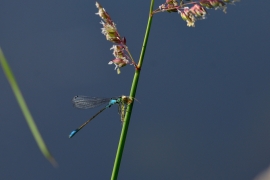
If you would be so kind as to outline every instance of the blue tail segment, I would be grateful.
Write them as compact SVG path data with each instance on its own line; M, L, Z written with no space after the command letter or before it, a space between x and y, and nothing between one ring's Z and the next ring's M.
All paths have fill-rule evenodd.
M72 131L69 136L69 138L72 138L79 130L80 129L75 129L77 130Z

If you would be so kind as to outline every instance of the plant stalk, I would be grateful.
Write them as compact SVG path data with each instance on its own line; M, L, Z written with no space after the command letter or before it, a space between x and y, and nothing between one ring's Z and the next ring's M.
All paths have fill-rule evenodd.
M133 105L134 100L130 105L129 104L126 111L125 118L123 124L119 142L115 160L111 178L111 180L115 180L117 179L120 166L126 138L128 130L129 124L133 106ZM135 97L136 92L139 79L140 75L140 71L142 67L144 56L148 40L150 30L151 26L152 18L152 13L154 4L154 0L151 0L150 11L147 26L145 35L141 52L139 61L136 69L135 72L132 84L130 93L130 97L134 99Z

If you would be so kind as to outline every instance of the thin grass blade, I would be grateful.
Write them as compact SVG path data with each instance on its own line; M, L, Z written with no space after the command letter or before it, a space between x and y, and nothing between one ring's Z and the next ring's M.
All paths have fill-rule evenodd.
M10 84L16 99L20 107L28 125L35 139L38 146L42 153L53 166L56 167L58 166L56 161L49 151L46 145L41 136L28 108L21 92L16 81L11 69L8 64L7 60L6 60L2 51L0 47L0 63L3 69L5 76L6 74L7 79Z

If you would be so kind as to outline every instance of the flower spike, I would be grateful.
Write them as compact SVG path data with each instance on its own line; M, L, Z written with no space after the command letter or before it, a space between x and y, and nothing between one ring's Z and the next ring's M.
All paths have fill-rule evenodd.
M96 3L96 7L98 8L98 12L96 14L100 16L102 20L101 21L102 26L103 26L101 29L101 33L105 35L106 39L107 40L113 43L117 44L118 45L113 45L112 50L113 50L113 54L115 57L115 59L110 61L109 64L114 64L116 65L117 73L120 74L120 68L125 66L128 64L133 64L137 70L137 66L132 57L130 53L126 44L126 38L124 37L122 38L119 33L116 27L116 24L114 23L109 15L101 5L97 2ZM131 63L129 61L130 59Z
M186 21L188 27L195 27L195 22L198 20L205 19L207 14L207 12L205 8L209 9L213 9L217 10L218 9L222 9L224 13L226 13L227 5L228 4L235 4L233 3L241 1L239 0L196 0L198 1L192 0L180 0L179 6L176 0L166 0L165 3L160 5L158 9L152 12L152 15L161 12L170 12L168 13L174 12L178 12L184 21Z

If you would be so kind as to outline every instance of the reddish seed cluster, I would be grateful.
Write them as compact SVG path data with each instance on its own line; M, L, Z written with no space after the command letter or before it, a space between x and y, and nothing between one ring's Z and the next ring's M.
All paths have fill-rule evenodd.
M181 0L179 4L176 0L166 0L166 2L158 7L160 8L156 10L151 14L154 14L160 12L178 12L182 18L183 20L187 22L187 26L191 27L195 27L195 23L196 21L201 19L205 19L207 13L206 9L219 9L223 10L224 13L226 13L227 4L233 4L241 0L208 0L190 1L185 3L184 0Z
M120 74L120 68L125 66L128 64L130 64L128 59L130 59L130 57L124 52L127 51L128 51L128 47L126 45L126 39L121 37L117 30L116 25L112 20L108 13L105 10L98 2L96 2L96 6L98 9L98 13L95 13L100 16L102 20L101 23L103 26L103 28L101 28L102 32L102 34L104 34L107 40L116 44L118 45L113 45L113 47L111 49L113 50L113 54L115 57L116 58L112 60L107 64L115 64L115 70L117 70L117 73Z

